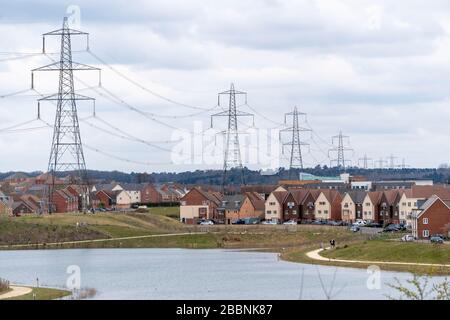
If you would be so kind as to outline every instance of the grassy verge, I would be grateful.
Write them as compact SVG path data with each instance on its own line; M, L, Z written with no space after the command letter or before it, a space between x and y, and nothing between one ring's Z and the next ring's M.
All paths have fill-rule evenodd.
M25 295L20 296L11 298L4 300L52 300L62 298L71 295L71 292L66 290L57 289L49 288L33 288L31 292Z
M339 246L334 250L329 250L321 254L325 257L337 259L354 260L385 261L421 263L444 264L450 264L450 247L446 245L429 244L421 243L413 243L379 241L363 241L365 242L347 245L344 247Z
M384 261L427 263L447 264L450 262L444 258L447 254L440 255L441 253L437 253L437 256L431 260L423 259L419 256L414 259L414 251L419 250L428 252L424 256L432 255L432 252L437 249L440 252L441 250L450 251L448 247L435 248L431 245L427 244L411 244L414 245L421 245L418 247L409 246L400 248L398 243L391 241L385 241L374 240L370 241L356 241L351 243L347 243L347 247L335 250L329 250L320 254L325 257L353 260L383 261L374 257L380 257L380 254L391 258ZM315 246L313 247L305 247L301 249L291 250L282 253L281 258L287 261L300 263L357 268L366 268L372 265L364 263L351 263L331 261L321 261L309 258L305 253L319 248ZM377 263L377 265L383 270L397 271L433 275L450 275L450 268L427 266L403 265L396 265ZM365 257L357 256L357 248L362 248L363 246L366 250ZM401 253L399 260L396 260L394 253L398 250L407 251ZM429 249L421 246L430 246ZM347 249L351 252L351 254L346 252Z

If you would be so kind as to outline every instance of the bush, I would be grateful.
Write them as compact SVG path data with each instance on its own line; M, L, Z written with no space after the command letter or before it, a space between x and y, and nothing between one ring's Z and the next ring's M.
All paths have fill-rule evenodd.
M9 290L10 286L10 284L8 280L0 278L0 293Z

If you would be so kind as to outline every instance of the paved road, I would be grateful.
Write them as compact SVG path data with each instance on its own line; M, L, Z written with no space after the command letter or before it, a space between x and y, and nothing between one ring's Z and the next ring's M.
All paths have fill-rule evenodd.
M342 262L346 263L365 264L375 264L373 265L379 264L400 265L423 266L442 267L446 267L450 268L450 264L442 264L420 263L398 262L385 261L387 262L381 261L358 260L352 260L336 259L326 258L320 255L319 253L325 249L318 249L308 252L306 255L310 258L316 260L331 262Z
M24 295L30 293L32 290L32 288L19 286L10 286L10 287L12 290L8 292L1 295L0 296L0 300L5 299L12 298Z

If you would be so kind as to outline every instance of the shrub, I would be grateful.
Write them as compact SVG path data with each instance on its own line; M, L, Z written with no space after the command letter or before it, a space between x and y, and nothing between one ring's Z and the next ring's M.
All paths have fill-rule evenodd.
M0 293L9 290L10 286L10 284L8 280L0 278Z

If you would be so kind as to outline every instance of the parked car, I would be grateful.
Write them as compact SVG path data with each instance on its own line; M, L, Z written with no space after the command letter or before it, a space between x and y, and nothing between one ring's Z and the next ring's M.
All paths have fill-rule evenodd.
M367 223L365 226L365 227L376 228L382 228L382 224L374 222L369 222L371 223Z
M239 219L232 221L232 224L235 225L241 225L245 224L245 220L243 219Z
M405 231L406 229L406 225L402 224L394 224L395 227L400 231Z
M387 225L383 230L383 232L398 232L400 229L394 224L389 224L391 225Z
M313 221L311 224L316 225L322 225L326 224L326 221L318 220Z
M413 236L409 234L405 235L401 238L402 243L403 242L413 242L415 240L414 236Z
M200 225L214 225L214 222L211 220L203 220L205 221L202 221L201 220Z
M352 224L355 226L360 226L358 227L365 226L367 225L367 222L363 220L359 219L360 220L356 220L355 223Z
M343 221L335 221L331 220L333 221L328 221L328 225L337 226L342 226L344 225Z
M430 236L433 237L439 237L443 239L444 240L446 240L446 237L444 235L440 234L434 234Z
M360 227L359 227L355 225L354 225L350 227L350 231L355 232L359 232L360 231Z
M438 236L434 236L430 237L430 242L433 243L441 244L444 243L444 239Z
M284 222L283 225L297 225L297 222L294 220L291 220Z
M271 221L267 220L265 221L264 221L260 224L269 225L276 225L277 223L276 221L270 220Z

